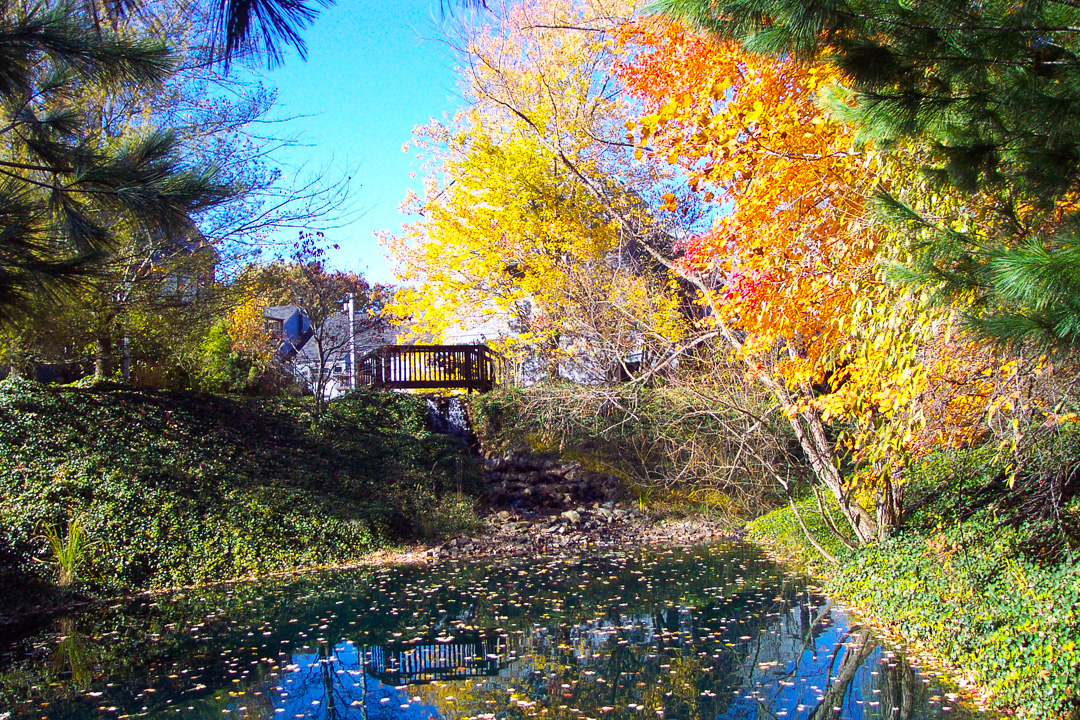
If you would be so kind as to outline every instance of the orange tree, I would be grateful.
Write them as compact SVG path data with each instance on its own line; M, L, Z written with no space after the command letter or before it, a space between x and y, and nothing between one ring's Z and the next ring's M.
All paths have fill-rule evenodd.
M718 217L710 230L684 240L675 269L695 282L727 344L746 363L750 377L768 385L790 419L815 475L836 497L859 542L886 535L898 522L903 503L899 465L921 419L910 405L925 384L919 357L920 341L938 331L941 319L916 298L904 298L883 284L876 254L880 238L864 223L866 199L883 175L879 156L856 147L849 129L831 120L820 106L820 95L835 79L829 68L752 56L733 43L720 44L665 22L646 21L627 26L623 33L626 58L619 73L628 91L644 103L645 114L627 127L642 153L665 158L688 173L690 186L716 205ZM835 417L843 421L845 442L863 471L842 477L838 449L824 424Z
M957 233L978 219L979 199L932 196L917 176L921 158L914 149L895 146L887 156L858 145L853 131L823 109L825 95L836 118L846 115L845 95L832 67L752 55L735 43L724 43L688 32L678 25L651 19L626 26L621 33L625 55L619 72L628 92L642 101L646 112L627 127L642 156L659 157L687 172L690 187L716 206L718 217L710 230L687 238L673 267L697 285L721 336L748 367L748 375L769 387L789 418L817 478L834 494L860 542L886 535L900 521L905 467L914 456L944 445L961 445L994 434L1007 449L1023 441L1022 424L1060 415L1045 355L1002 359L998 353L958 336L953 312L928 294L905 293L884 281L885 267L911 250L894 226L874 227L868 221L868 199L886 189L936 208L937 226L929 227L926 215L907 218L923 234ZM840 471L841 456L855 464L845 478ZM825 431L830 420L841 429L837 438Z

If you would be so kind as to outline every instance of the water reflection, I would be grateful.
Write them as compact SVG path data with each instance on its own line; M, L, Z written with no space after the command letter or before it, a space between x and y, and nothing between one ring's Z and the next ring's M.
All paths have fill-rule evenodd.
M160 717L209 718L412 720L443 718L447 720L662 720L872 718L903 720L958 714L938 687L815 592L746 546L728 545L708 548L510 562L494 567L471 564L313 575L294 580L253 584L112 610L57 626L52 633L18 639L0 660L0 718Z

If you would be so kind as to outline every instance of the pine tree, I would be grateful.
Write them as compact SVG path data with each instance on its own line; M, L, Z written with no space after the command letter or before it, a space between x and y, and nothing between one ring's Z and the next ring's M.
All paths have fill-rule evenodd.
M318 10L302 0L221 0L216 20L218 37L223 45L223 59L227 65L237 55L245 51L255 50L263 53L270 68L280 64L287 46L293 47L302 58L306 58L306 45L300 33L317 17ZM318 4L326 8L333 0L317 0Z
M195 231L192 215L227 198L229 190L216 181L217 168L188 166L181 157L175 137L167 131L150 130L131 141L105 137L93 113L77 106L78 97L92 87L104 91L118 83L156 83L164 78L173 63L169 50L161 43L122 39L104 32L82 8L64 4L35 6L24 12L11 6L0 8L0 321L26 310L31 300L54 293L92 270L92 260L107 249L121 228L177 238L190 238Z
M889 152L916 144L928 161L922 178L930 192L948 195L977 208L978 222L959 230L901 203L903 192L882 196L879 207L909 230L915 259L907 267L910 278L937 286L944 296L971 304L974 324L987 335L1010 343L1036 339L1071 344L1080 340L1080 207L1075 203L1080 191L1080 59L1077 55L1080 6L1061 0L974 3L942 0L660 0L663 11L711 34L738 41L751 52L830 62L844 73L846 90L837 105L838 114L858 128L859 138Z

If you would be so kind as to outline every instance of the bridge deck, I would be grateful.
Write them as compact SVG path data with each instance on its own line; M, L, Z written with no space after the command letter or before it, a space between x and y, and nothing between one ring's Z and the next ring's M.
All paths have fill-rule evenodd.
M357 360L358 382L380 389L463 389L484 392L491 390L502 380L503 364L501 357L485 345L385 345Z

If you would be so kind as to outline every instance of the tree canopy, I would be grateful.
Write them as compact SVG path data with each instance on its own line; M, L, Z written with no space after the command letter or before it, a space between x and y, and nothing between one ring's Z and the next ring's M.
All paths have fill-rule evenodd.
M56 291L57 283L81 274L88 261L107 249L123 226L170 238L188 240L197 232L191 216L222 202L230 192L218 179L216 166L192 164L180 154L176 135L167 129L150 129L133 136L110 138L103 133L101 118L75 104L95 88L105 91L121 83L152 85L164 81L175 58L162 43L98 33L80 8L64 4L32 6L26 14L9 10L0 17L0 49L7 54L0 90L0 110L3 114L3 146L0 150L0 198L4 207L3 237L0 241L0 316L7 317L36 293Z
M1075 37L1080 11L1068 2L972 3L878 0L855 7L841 0L808 4L794 0L663 0L663 11L711 34L740 43L748 52L828 65L835 70L840 90L834 98L834 113L855 129L855 139L887 153L904 152L913 144L923 151L924 168L919 187L882 188L878 211L906 235L911 246L908 279L932 286L969 311L975 326L987 335L1012 344L1032 339L1071 345L1080 335L1080 308L1076 303L1080 267L1077 263L1077 192L1080 179L1080 122L1074 106L1080 79ZM967 207L963 215L942 219L940 211L926 196L943 194Z
M450 40L463 52L462 89L473 104L451 122L418 129L413 144L427 156L428 170L424 197L409 197L404 207L420 218L388 242L400 263L400 273L419 282L415 291L402 294L401 311L416 318L417 328L438 334L476 332L485 319L495 317L514 326L500 341L520 359L531 357L552 374L561 363L582 377L601 379L632 358L644 368L670 361L672 351L692 335L693 319L685 291L653 257L654 245L670 251L673 235L686 219L662 208L664 190L675 183L661 163L636 163L623 124L633 116L630 99L617 91L613 29L632 15L633 5L619 0L575 3L564 0L540 0L505 5L501 24L465 28Z

